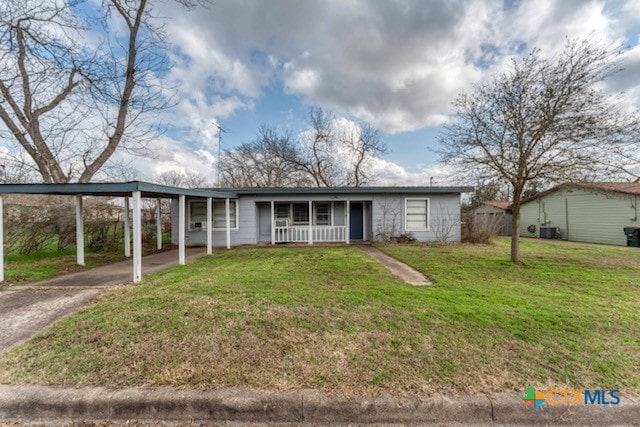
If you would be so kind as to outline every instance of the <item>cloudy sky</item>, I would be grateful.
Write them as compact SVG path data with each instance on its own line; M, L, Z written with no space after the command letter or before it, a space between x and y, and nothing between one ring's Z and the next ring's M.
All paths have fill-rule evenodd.
M339 117L370 122L381 130L390 152L377 163L381 184L419 184L443 172L431 150L437 145L436 138L450 111L450 103L457 94L504 66L509 57L525 54L535 46L550 56L562 47L567 37L590 37L606 44L621 43L626 49L621 62L625 70L608 83L610 90L623 91L631 109L640 105L640 1L524 0L423 1L341 0L304 1L282 0L216 0L210 7L187 10L172 2L162 2L160 13L168 18L166 30L172 45L171 58L174 64L166 78L178 87L179 104L165 116L170 124L169 132L156 142L158 160L138 163L144 174L151 175L168 170L182 170L212 175L212 164L217 153L217 122L229 132L222 135L222 148L229 148L255 137L259 125L266 123L300 132L305 130L304 113L309 106L316 105L333 110Z

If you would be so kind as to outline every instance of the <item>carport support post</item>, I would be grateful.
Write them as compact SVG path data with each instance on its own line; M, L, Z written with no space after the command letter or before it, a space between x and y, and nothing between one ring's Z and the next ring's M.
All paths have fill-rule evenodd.
M124 211L123 215L124 225L124 254L126 258L131 257L131 249L130 242L131 238L130 233L129 208L129 197L125 195L124 200Z
M226 197L225 202L226 224L226 243L227 249L231 249L231 243L230 222L230 199Z
M4 218L3 211L3 199L0 195L0 282L4 282L4 231L3 222Z
M136 283L140 282L142 278L142 247L141 212L141 191L136 191L132 193L132 201L133 207L132 211L133 223L133 282Z
M161 209L161 198L157 198L156 215L156 221L157 243L157 250L161 250L163 242L162 241L162 232Z
M84 229L82 211L82 195L76 195L75 198L76 229L76 240L77 260L77 264L83 266L85 265L84 242Z
M345 233L346 237L346 244L350 244L350 200L346 200L346 229Z
M208 196L207 201L207 222L206 226L207 232L207 254L212 254L213 237L212 216L212 198Z
M185 200L185 195L179 195L179 200L178 237L179 235L178 241L179 265L185 265L185 235L186 223Z

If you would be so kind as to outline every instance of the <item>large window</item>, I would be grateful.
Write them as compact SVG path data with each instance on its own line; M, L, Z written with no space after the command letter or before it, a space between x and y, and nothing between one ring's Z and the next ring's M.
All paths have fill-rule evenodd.
M408 231L429 231L429 199L423 198L407 198L405 201L405 229Z
M293 225L309 225L309 211L308 213L309 204L305 202L306 203L293 203Z
M290 204L288 203L276 203L275 206L275 215L276 219L290 219Z
M331 225L331 204L327 202L317 202L314 207L315 225Z
M189 230L206 230L207 212L207 203L205 200L189 201ZM214 200L213 205L213 226L214 230L226 230L226 215L225 200ZM230 229L238 229L238 219L237 200L230 200Z

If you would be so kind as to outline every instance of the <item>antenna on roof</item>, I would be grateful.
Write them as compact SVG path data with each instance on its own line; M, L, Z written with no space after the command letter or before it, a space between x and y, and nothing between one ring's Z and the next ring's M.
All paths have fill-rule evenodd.
M217 179L217 187L221 187L221 163L220 165L221 159L221 149L222 133L228 133L226 129L225 129L216 122L212 122L214 126L218 129L218 145L216 165Z

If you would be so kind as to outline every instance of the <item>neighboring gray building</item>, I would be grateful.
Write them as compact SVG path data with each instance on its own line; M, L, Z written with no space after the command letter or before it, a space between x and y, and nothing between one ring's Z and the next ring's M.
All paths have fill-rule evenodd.
M335 187L331 188L263 188L241 189L228 188L215 190L230 194L229 213L230 245L253 245L258 243L379 241L409 233L419 241L460 241L460 211L461 193L474 191L472 187ZM206 245L207 201L201 198L186 198L186 244L190 246ZM227 245L226 204L225 199L214 199L213 204L213 242L215 246ZM174 200L172 207L173 224L178 224L178 202ZM178 228L173 226L172 241L178 243Z
M491 226L497 236L510 236L512 233L512 203L508 201L486 201L470 211L473 216L471 220L476 221L477 225L479 220L481 225L483 227Z
M638 216L638 201L640 194L640 183L576 183L557 186L525 200L521 206L520 217L520 235L527 237L540 237L540 227L558 227L559 237L565 240L616 245L627 245L627 240L623 228L628 227L640 227Z

